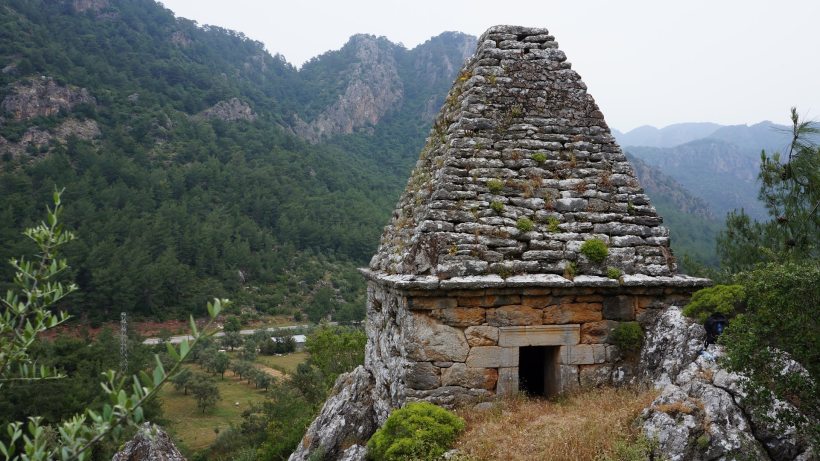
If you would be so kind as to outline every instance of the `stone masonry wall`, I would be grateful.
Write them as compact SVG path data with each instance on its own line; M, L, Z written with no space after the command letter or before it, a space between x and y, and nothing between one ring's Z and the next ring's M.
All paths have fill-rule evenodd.
M625 383L633 378L632 364L622 360L622 354L611 342L610 332L622 321L644 321L654 311L685 303L691 291L689 287L600 286L460 289L456 290L406 290L371 280L368 286L367 334L368 341L365 365L374 375L382 407L376 411L385 418L391 409L413 400L427 400L440 405L451 407L491 399L494 395L518 392L518 370L519 346L558 346L558 379L561 393L583 387Z

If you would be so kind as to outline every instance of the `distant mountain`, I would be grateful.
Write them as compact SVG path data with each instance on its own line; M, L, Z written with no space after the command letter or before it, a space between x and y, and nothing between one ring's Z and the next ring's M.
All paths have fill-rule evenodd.
M613 134L618 142L622 146L639 146L662 147L671 147L691 141L709 136L721 127L721 125L710 123L681 123L670 125L660 129L647 125L636 128L625 133L615 130Z
M742 208L755 219L766 219L765 209L757 197L759 186L757 180L761 151L765 149L769 153L782 152L789 146L790 132L788 127L766 121L752 125L723 126L712 124L678 124L662 129L640 130L636 135L635 130L621 136L620 141L625 151L653 166L676 180L694 195L705 201L720 218L730 211ZM662 133L685 133L689 136L695 136L700 132L710 131L707 135L680 144L664 147L660 144L671 143L673 139L682 139L686 137L661 137ZM654 139L650 133L657 135Z

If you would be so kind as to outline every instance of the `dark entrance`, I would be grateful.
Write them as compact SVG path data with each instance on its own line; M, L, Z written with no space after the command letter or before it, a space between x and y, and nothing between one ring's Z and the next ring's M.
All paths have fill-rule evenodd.
M519 390L531 395L545 396L549 397L557 394L559 390L558 383L558 346L531 346L519 348Z

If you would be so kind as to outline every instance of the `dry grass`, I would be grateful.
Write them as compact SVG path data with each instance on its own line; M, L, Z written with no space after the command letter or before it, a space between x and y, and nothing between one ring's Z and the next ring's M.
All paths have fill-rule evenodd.
M306 361L309 355L307 352L296 352L278 356L274 355L263 355L261 354L257 356L256 362L270 368L287 373L294 373L298 365Z
M218 437L215 429L225 430L232 424L238 424L241 419L241 412L248 408L254 403L264 401L265 394L264 390L255 388L240 379L231 372L227 371L223 380L217 376L215 382L220 391L221 399L214 407L203 413L198 409L195 398L191 395L184 395L182 391L176 391L172 385L165 386L159 393L163 410L163 417L169 421L169 428L179 442L191 451L196 451L206 448ZM198 365L188 365L195 371L205 373Z
M638 439L638 431L632 424L643 408L649 405L657 395L656 391L605 388L590 391L553 401L515 397L497 403L493 408L483 411L467 409L458 412L467 422L467 429L456 445L470 460L565 460L580 461L619 458L618 452L624 444Z

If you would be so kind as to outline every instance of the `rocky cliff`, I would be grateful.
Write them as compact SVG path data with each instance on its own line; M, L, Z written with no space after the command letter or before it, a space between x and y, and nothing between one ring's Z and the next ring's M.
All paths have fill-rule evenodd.
M69 111L80 104L96 105L96 101L85 88L81 88L71 85L63 85L48 77L43 76L24 79L14 83L7 89L8 93L0 103L0 111L12 119L17 121L28 120L39 117L47 117L57 115L61 110Z
M760 419L744 398L740 385L743 377L725 370L719 363L723 348L713 345L704 350L705 331L702 326L683 316L679 308L670 308L657 316L647 330L640 363L640 378L660 389L662 394L641 414L641 427L647 437L656 442L656 456L673 461L694 461L723 459L790 460L808 461L816 459L817 454L805 439L801 438L793 427L781 431L774 423ZM787 402L775 401L764 412L772 414L775 407L787 406Z

